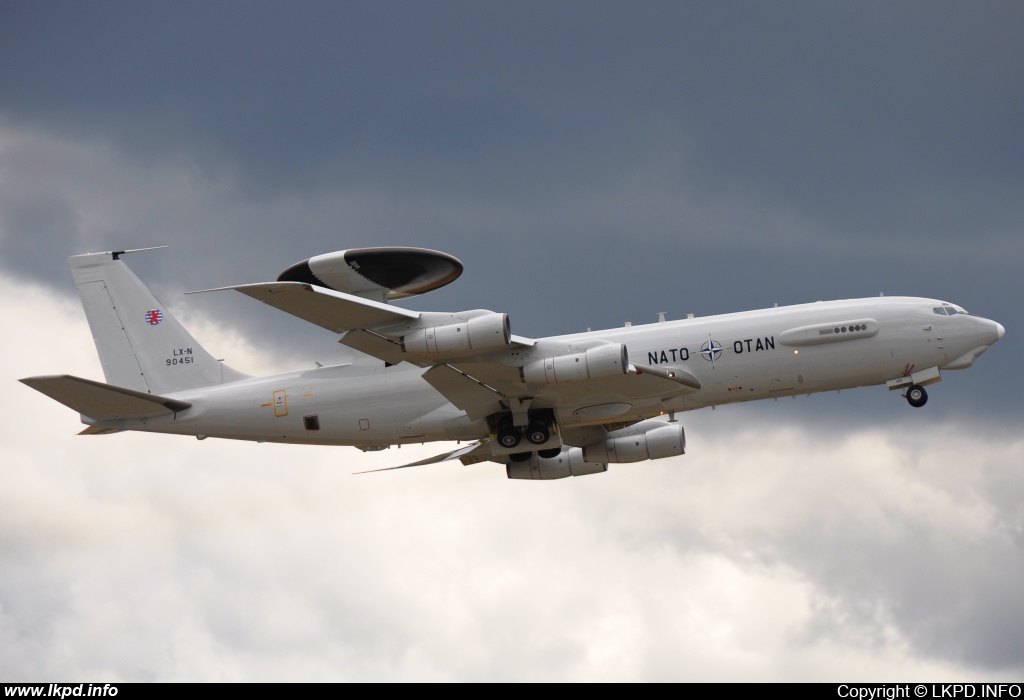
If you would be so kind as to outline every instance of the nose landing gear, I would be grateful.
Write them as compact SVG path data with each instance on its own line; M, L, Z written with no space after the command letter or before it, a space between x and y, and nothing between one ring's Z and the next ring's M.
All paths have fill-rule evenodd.
M919 408L927 404L928 396L924 386L943 380L939 366L934 366L911 372L915 367L914 363L908 363L903 374L886 381L887 388L891 391L898 390L902 391L902 395L912 407Z

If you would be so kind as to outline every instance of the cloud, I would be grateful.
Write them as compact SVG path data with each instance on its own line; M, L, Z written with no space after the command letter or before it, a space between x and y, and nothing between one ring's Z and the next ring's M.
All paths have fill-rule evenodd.
M1019 678L1024 482L1012 334L1020 327L1020 75L1019 8L706 6L594 4L582 15L574 3L521 6L330 3L298 11L273 4L63 7L21 6L0 22L0 63L8 67L0 97L0 302L7 340L0 353L9 392L0 414L0 676L7 679L244 680L873 680ZM449 251L467 263L460 282L408 304L429 311L481 306L510 313L516 333L539 336L671 317L884 293L944 297L1005 324L1008 336L969 373L948 373L925 411L913 413L879 390L686 414L690 454L661 463L614 466L607 474L544 484L509 482L497 465L449 465L352 478L349 472L432 456L446 446L408 446L379 453L139 435L79 437L76 415L13 380L54 371L102 377L63 259L67 254L164 244L171 250L132 256L129 263L214 354L254 374L337 358L335 336L235 295L180 296L185 290L272 279L289 264L319 253L366 245L418 245Z
M683 415L691 445L686 457L638 465L613 465L607 474L540 484L508 481L499 465L447 465L352 477L357 469L385 466L440 452L445 445L408 446L369 455L352 449L270 445L152 435L74 436L80 426L72 412L14 381L16 377L61 371L100 377L87 329L74 303L38 286L0 277L5 323L19 334L0 354L10 396L0 414L5 433L0 454L0 675L10 680L49 678L108 680L808 680L1011 679L1020 675L1024 607L1013 585L1022 575L1024 444L1013 424L895 424L882 428L801 424L764 406ZM210 323L207 343L231 346L239 367L263 367L258 351Z
M513 8L442 3L425 10L414 3L394 2L379 6L341 3L294 8L180 3L169 9L116 4L95 8L63 8L66 21L56 23L46 9L23 7L5 23L0 59L11 66L0 105L5 122L87 141L98 137L133 159L154 162L184 159L211 173L230 172L240 191L257 200L368 190L410 207L419 202L495 203L492 214L515 215L510 224L532 223L529 211L564 235L593 233L592 219L574 219L575 203L601 199L632 226L598 220L599 229L647 239L697 228L706 241L725 232L749 246L777 238L889 246L891 254L920 251L923 242L964 249L965 231L1011 243L1021 217L1019 159L1014 158L1022 106L1017 94L1021 49L1015 33L1021 10L1010 5L971 10L950 6L769 7L753 4L690 7L659 3L640 10L620 3L598 3L583 15L571 4L534 3ZM729 212L772 205L761 225L735 214L713 227L688 207L665 206L689 200ZM517 235L543 241L551 234L534 226L509 226ZM807 223L800 235L775 224L779 220ZM651 191L641 207L625 195Z

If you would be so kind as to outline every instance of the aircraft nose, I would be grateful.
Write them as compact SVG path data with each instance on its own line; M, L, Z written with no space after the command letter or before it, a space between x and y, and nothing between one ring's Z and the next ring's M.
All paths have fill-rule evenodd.
M1000 323L986 319L984 319L984 328L981 333L982 338L986 345L991 345L1003 338L1005 331L1004 327Z

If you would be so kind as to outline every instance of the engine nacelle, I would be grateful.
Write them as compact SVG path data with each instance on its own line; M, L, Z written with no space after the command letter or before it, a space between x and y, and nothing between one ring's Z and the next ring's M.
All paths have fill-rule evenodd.
M548 480L601 473L607 471L607 463L588 463L584 461L582 450L576 446L563 450L558 456L550 458L541 458L537 453L533 453L528 461L508 463L506 471L509 479L542 480Z
M661 424L653 426L645 432L631 435L616 435L619 431L612 433L604 440L590 444L582 448L583 458L588 462L627 463L658 459L685 454L685 433L682 425Z
M530 362L524 365L520 370L521 379L528 383L557 384L626 373L629 365L626 346L622 344L608 344L587 349L585 352L546 358Z
M473 318L466 322L418 329L402 337L402 350L408 353L445 354L494 349L507 346L511 343L510 321L507 314L499 313L491 313Z

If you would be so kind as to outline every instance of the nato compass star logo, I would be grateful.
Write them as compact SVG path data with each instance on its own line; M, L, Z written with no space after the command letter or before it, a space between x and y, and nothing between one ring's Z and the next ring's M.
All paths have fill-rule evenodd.
M710 361L711 361L713 365L715 360L719 359L722 353L722 348L721 344L714 340L710 339L702 345L700 352L704 359Z

